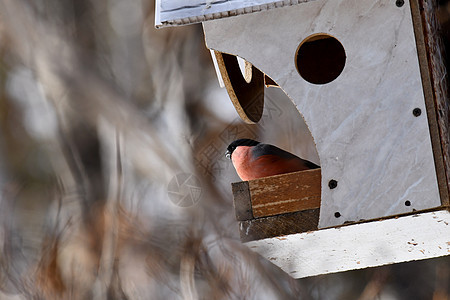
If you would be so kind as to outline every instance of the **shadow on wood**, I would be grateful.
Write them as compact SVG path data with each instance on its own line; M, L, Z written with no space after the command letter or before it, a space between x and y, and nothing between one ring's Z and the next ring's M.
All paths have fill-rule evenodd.
M261 119L264 105L264 86L265 82L263 73L249 63L245 62L245 75L242 74L236 56L215 51L216 60L222 77L229 96L235 108L242 120L249 124L257 123Z

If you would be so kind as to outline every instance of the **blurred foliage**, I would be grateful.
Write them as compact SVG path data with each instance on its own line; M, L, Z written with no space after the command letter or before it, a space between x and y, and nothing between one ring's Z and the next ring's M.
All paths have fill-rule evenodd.
M238 179L223 155L226 145L237 136L264 138L316 162L318 158L309 132L291 103L279 90L268 89L264 118L259 125L244 125L238 118L224 90L219 90L209 51L205 48L201 25L156 30L153 26L154 4L152 0L63 1L51 0L0 0L0 181L2 192L0 202L0 299L333 299L449 299L449 257L295 280L249 250L239 242L229 183ZM199 193L191 205L174 205L178 191L167 190L181 174L193 174ZM441 1L440 16L448 38L450 11L448 1Z

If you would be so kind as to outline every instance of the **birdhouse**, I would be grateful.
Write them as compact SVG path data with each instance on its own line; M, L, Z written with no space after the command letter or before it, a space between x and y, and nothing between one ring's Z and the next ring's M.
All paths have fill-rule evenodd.
M232 184L237 219L239 223L242 241L295 278L441 256L450 254L449 178L450 174L447 74L440 55L441 47L436 31L433 1L419 0L356 0L272 1L268 0L240 1L192 1L158 0L157 4L156 27L203 22L206 45L214 54L215 61L231 100L239 116L247 123L256 123L261 117L264 104L264 88L268 85L278 86L289 96L308 126L313 137L320 161L320 169L280 175ZM246 71L243 75L237 62L237 56L246 62Z

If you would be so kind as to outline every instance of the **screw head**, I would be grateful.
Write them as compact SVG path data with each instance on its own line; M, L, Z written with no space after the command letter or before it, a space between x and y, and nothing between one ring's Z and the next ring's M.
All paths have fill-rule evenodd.
M340 212L335 212L334 215L337 219L338 218L341 216Z
M406 201L405 202L405 206L411 206L411 202L408 200Z
M413 113L414 116L417 117L421 115L421 113L422 113L420 108L414 108L412 113Z
M330 189L333 189L337 187L338 182L335 180L333 179L329 181L328 185Z
M398 7L402 7L404 4L404 0L396 0L396 6Z

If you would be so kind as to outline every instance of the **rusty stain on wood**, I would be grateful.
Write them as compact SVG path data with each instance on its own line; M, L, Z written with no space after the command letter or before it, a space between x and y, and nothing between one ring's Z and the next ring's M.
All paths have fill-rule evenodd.
M320 207L321 193L321 169L311 170L278 175L249 181L249 185L252 209L255 218L275 215L292 212L318 208Z

